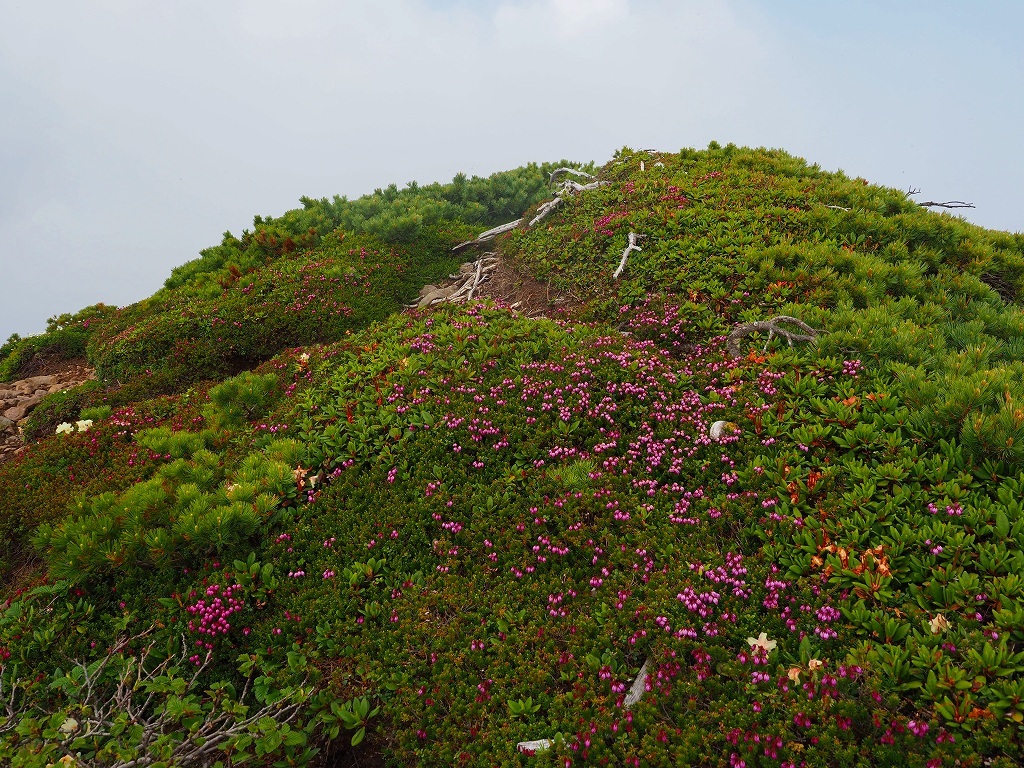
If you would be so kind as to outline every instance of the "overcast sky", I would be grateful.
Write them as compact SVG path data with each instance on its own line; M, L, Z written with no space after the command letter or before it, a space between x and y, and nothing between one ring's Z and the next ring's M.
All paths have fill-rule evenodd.
M360 195L391 183L449 181L456 172L485 175L529 162L565 158L603 162L622 146L668 150L706 146L709 141L781 148L824 166L898 188L920 187L922 199L962 199L978 205L966 217L989 228L1024 231L1024 46L1024 2L919 0L403 0L175 0L163 4L140 0L0 0L0 340L43 330L47 317L101 301L122 306L154 293L174 267L251 224L253 214L282 214L305 196Z

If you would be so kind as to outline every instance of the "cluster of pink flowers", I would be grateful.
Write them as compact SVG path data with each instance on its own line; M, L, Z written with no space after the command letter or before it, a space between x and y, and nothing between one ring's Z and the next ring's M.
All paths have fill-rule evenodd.
M188 622L189 630L206 636L210 639L227 634L231 628L229 617L245 608L245 601L235 595L243 589L240 584L232 584L223 589L217 583L207 587L205 592L206 598L200 599L185 610L195 618ZM196 644L203 644L208 650L213 647L209 640L205 641L199 640Z

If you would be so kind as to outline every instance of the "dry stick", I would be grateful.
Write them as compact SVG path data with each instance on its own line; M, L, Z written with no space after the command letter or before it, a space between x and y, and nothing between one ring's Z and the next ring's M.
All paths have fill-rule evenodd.
M613 279L618 279L626 265L629 253L633 251L643 251L636 243L638 237L642 237L631 231L628 237L628 244L622 254L618 267L613 274Z
M767 320L748 323L740 325L733 329L728 336L727 346L730 353L734 358L742 355L739 345L739 340L744 337L753 333L767 331L769 335L768 344L775 335L783 336L791 347L794 341L815 342L820 331L814 329L799 319L788 316L777 316ZM778 323L786 323L796 326L806 333L798 333L779 327Z
M977 208L973 203L953 200L955 201L939 202L930 201L916 203L922 207L939 207L951 209L962 208Z
M483 260L481 259L477 261L477 267L472 287L469 290L466 301L471 301L474 293L481 281L482 276Z
M835 210L846 211L850 211L851 209L847 207L840 206L834 205L826 205L822 204L827 208Z

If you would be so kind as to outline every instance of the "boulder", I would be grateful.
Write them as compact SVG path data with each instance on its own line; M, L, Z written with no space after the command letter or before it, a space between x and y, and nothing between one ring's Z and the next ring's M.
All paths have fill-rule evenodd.
M3 416L0 416L0 433L15 428L15 422Z
M34 395L20 402L16 405L4 411L3 415L5 418L15 422L19 422L40 403L45 395L45 391L42 395Z
M47 388L55 382L55 377L51 375L43 375L20 380L14 383L16 391L20 393L30 393L40 388Z

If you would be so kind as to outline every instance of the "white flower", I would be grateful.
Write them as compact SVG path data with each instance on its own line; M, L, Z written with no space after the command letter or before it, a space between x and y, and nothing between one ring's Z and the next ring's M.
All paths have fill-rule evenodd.
M78 730L79 724L77 720L69 716L60 727L60 732L67 734L71 734Z
M808 666L809 670L813 672L817 670L823 668L824 664L821 660L817 659L809 659Z
M79 432L83 432L88 430L93 424L93 420L89 419L79 420L75 423Z
M74 431L74 427L71 423L64 422L57 426L55 432L57 434L63 434L70 433Z
M950 627L948 620L940 613L930 620L929 621L932 634L939 634Z
M766 655L777 647L777 641L773 640L769 640L766 633L762 631L758 638L747 638L747 641L754 651L763 650Z

